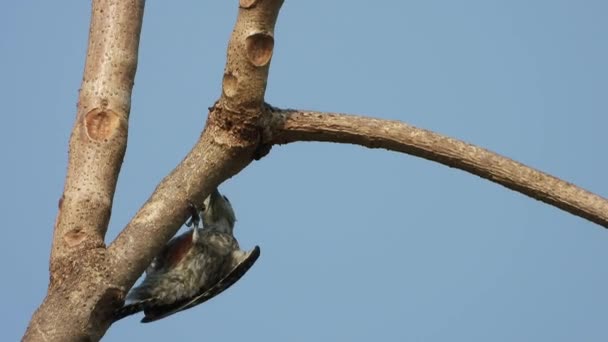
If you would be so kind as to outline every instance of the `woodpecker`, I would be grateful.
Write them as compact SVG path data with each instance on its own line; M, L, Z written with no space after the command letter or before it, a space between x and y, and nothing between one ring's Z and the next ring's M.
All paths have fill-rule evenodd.
M128 293L125 305L115 313L115 321L144 310L145 317L140 322L151 322L203 303L219 294L239 280L252 266L259 256L260 250L257 245L249 252L241 250L237 241L233 235L233 231L236 219L233 209L227 197L222 195L217 189L205 199L201 216L194 205L190 204L191 218L186 224L193 227L191 230L170 240L148 267L144 281ZM202 215L202 228L199 227Z

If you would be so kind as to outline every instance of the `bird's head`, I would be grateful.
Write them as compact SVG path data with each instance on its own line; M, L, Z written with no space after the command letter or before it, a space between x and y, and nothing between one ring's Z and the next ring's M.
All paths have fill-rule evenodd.
M207 228L217 230L231 234L232 234L236 219L234 211L231 204L226 196L222 195L216 188L204 201L202 214L203 228Z

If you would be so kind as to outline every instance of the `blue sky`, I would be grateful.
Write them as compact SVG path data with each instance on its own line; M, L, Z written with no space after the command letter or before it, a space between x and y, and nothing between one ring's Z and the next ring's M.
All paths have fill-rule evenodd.
M261 246L262 255L250 272L234 287L208 303L156 323L141 325L137 316L114 324L105 337L106 342L140 338L150 341L232 341L248 339L270 341L607 341L608 235L603 228L469 174L407 155L338 144L303 143L277 147L220 188L233 202L238 218L236 233L243 247ZM607 119L608 65L606 2L598 0L503 0L357 2L311 0L286 2L279 17L266 99L274 106L354 113L399 120L477 144L608 197ZM0 292L3 340L18 340L46 291L52 227L65 176L68 138L74 119L86 48L90 11L89 2L12 1L4 3L0 16L0 95L3 110L0 141L4 162L0 172L0 204L4 219L4 244L0 256L5 273ZM112 241L150 194L157 183L182 159L200 134L207 109L219 95L226 46L236 15L236 1L149 1L146 7L131 114L128 149L118 185L107 241Z

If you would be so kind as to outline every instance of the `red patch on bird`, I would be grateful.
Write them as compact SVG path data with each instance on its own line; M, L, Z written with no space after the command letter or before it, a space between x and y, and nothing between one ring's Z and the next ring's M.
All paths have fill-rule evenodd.
M181 261L191 248L192 244L192 232L189 232L178 237L173 240L167 247L165 258L168 267L172 267Z

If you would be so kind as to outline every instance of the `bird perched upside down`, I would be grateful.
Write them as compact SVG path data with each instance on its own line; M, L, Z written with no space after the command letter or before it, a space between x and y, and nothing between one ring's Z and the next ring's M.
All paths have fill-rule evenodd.
M241 278L255 262L259 256L260 250L257 245L251 252L242 251L233 235L233 230L236 219L230 201L216 190L205 199L202 214L203 227L199 229L200 217L196 208L191 204L192 216L188 226L192 225L193 229L170 240L146 270L146 277L140 285L132 289L127 296L126 304L116 312L115 321L143 310L145 315L141 322L151 322L198 305L222 292Z

